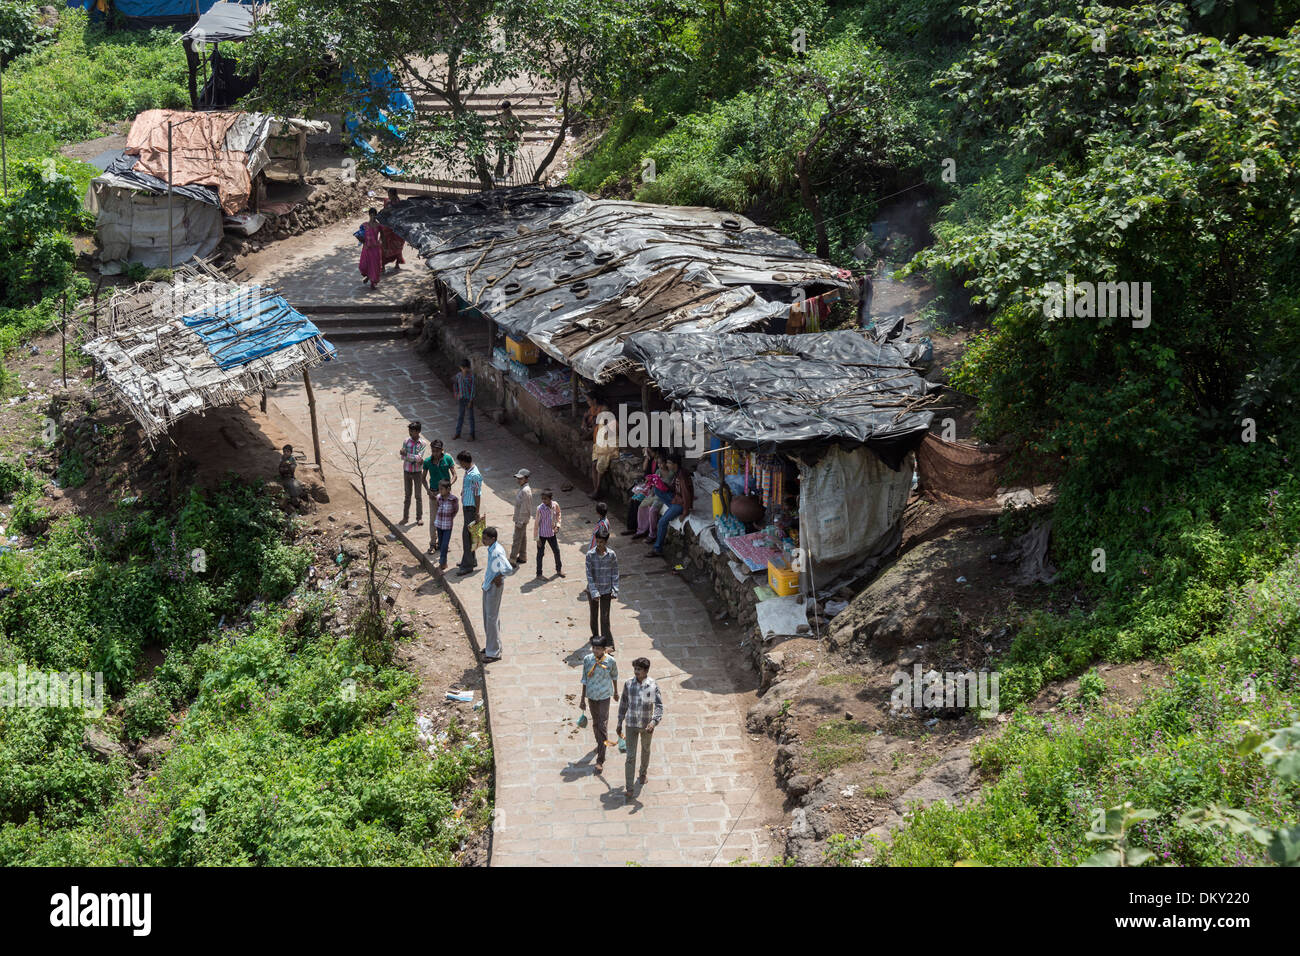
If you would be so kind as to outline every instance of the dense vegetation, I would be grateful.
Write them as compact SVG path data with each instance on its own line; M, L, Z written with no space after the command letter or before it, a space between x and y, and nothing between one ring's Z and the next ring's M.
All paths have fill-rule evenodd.
M0 393L5 389L4 357L15 344L52 325L65 293L72 302L89 290L85 281L76 271L73 237L92 228L81 202L95 170L88 164L62 156L60 146L110 133L114 124L130 120L143 109L186 105L184 56L172 31L114 31L89 23L83 11L62 9L57 27L41 27L33 3L4 0L0 5L0 61L3 71L8 196L0 199Z
M1095 661L1172 657L1178 686L1148 701L1135 716L1083 710L1065 722L1019 717L1010 731L978 754L993 783L977 810L921 812L886 858L889 862L1077 862L1086 856L1087 809L1131 800L1158 813L1142 827L1176 863L1258 862L1262 852L1244 839L1182 828L1178 813L1217 800L1276 820L1296 810L1296 789L1235 754L1236 718L1289 725L1300 704L1293 660L1297 643L1295 555L1300 548L1300 489L1295 464L1300 376L1300 168L1300 8L1296 4L988 2L977 6L909 0L846 0L822 4L700 3L695 21L675 34L677 56L603 105L613 121L608 133L572 176L574 184L662 201L719 205L756 215L846 265L875 253L868 226L888 199L911 187L937 205L932 242L906 268L936 281L942 306L982 326L952 374L952 385L978 402L978 435L1020 448L1016 469L1057 479L1052 548L1065 587L1084 589L1090 610L1067 615L1012 608L1015 640L1000 664L1003 707L1030 701L1044 683L1078 674ZM1150 282L1150 321L1097 308L1047 315L1048 283ZM1243 627L1245 594L1278 611L1274 625ZM1261 687L1255 700L1241 703L1241 681L1253 674ZM826 218L826 242L817 241L817 207ZM808 37L805 51L790 39L798 28ZM801 189L800 158L814 187Z
M417 679L408 671L387 663L371 664L351 636L332 633L321 624L331 600L323 593L297 590L310 557L291 543L292 527L270 498L249 486L231 484L207 497L194 491L175 515L137 503L123 504L97 521L71 517L56 522L30 555L0 554L0 578L16 590L0 602L0 669L104 673L107 711L99 716L77 707L6 707L0 710L0 864L152 865L442 864L487 812L486 796L467 792L472 776L491 759L486 749L451 732L447 747L431 758L416 738L410 699ZM125 757L94 755L83 742L91 728L136 742L172 730L173 745L153 775L131 787ZM21 467L7 462L0 471L0 494L18 499L36 484Z

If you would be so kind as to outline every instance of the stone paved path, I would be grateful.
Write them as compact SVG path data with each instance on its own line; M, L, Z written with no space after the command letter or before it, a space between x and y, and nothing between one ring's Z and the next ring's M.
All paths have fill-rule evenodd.
M742 652L734 631L713 628L706 609L664 562L646 557L646 546L615 535L611 542L620 554L622 599L615 604L612 623L620 666L631 677L630 660L646 655L665 696L666 714L656 738L649 782L629 804L622 795L623 761L612 747L603 778L593 774L594 746L590 731L575 728L580 659L588 648L587 605L577 600L585 585L581 549L589 539L595 511L581 489L559 491L570 479L540 459L539 449L492 422L479 419L477 442L453 442L456 406L449 392L428 366L402 343L350 343L340 349L340 360L313 370L328 480L344 475L341 450L327 435L340 432L343 417L356 418L361 446L372 444L367 481L372 501L392 522L400 519L402 488L397 452L410 417L424 422L426 438L441 437L452 453L469 448L485 477L485 514L509 546L516 469L530 467L534 490L552 486L565 513L560 540L566 579L556 578L548 551L546 581L535 581L532 562L507 581L502 613L504 660L487 666L487 692L496 765L496 806L492 858L493 865L674 863L722 865L739 859L767 860L774 854L765 825L778 822L777 797L764 749L744 732L744 711L754 697L732 674ZM449 588L466 610L481 650L481 572L464 578L449 574ZM277 269L276 285L290 298L319 296L309 253L290 270ZM292 421L307 422L305 391L298 384L273 391L273 401ZM424 526L404 529L409 540L422 550L428 544L428 510ZM460 558L458 517L450 562ZM329 261L328 242L317 253Z

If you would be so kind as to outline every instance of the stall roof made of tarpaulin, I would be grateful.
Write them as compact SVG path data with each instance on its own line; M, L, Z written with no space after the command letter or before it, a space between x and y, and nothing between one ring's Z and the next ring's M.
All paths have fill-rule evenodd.
M245 40L254 33L255 22L259 25L269 14L269 5L257 5L226 0L219 0L207 9L184 35L183 39L201 43L234 42Z
M592 198L573 190L525 186L490 191L462 200L411 199L382 211L378 218L416 248L434 273L454 291L517 340L530 339L549 351L550 335L604 304L626 296L635 285L667 271L684 268L684 279L714 289L748 287L763 299L785 298L785 307L798 296L796 289L824 291L835 287L854 297L857 291L850 274L805 252L797 243L736 215L700 207L676 207Z
M713 288L685 279L685 266L653 276L628 288L625 293L585 313L562 321L562 325L535 332L530 336L539 346L590 381L608 382L618 374L632 374L638 365L624 354L624 340L641 331L708 331L713 334L764 327L773 316L787 311L789 305L762 300L748 285L730 289Z
M335 351L316 326L279 295L260 286L231 284L217 273L186 265L176 270L170 283L147 283L116 291L108 304L108 331L82 347L104 370L106 383L114 399L136 418L150 442L182 416L237 401L335 356Z
M766 452L796 453L836 442L848 446L866 445L894 470L928 431L933 414L925 409L931 388L894 345L880 343L858 330L793 335L642 332L625 341L626 355L645 366L648 375L667 398L723 442Z

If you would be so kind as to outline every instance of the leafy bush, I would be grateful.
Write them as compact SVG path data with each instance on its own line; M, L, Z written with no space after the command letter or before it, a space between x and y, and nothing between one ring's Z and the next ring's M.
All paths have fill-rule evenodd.
M53 31L42 24L34 3L23 0L0 0L0 67L11 60L24 54L50 39Z
M129 739L138 740L158 733L166 728L171 710L171 704L158 685L151 681L141 681L130 690L123 700L123 723Z

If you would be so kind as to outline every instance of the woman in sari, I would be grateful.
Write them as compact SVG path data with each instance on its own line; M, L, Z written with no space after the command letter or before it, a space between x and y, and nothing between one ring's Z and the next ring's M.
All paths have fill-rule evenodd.
M391 228L381 225L382 247L382 265L386 266L390 262L394 264L394 271L398 270L405 261L402 253L405 243ZM389 187L388 196L384 203L384 207L388 208L397 204L400 200L396 189Z
M377 209L369 208L369 221L361 227L362 252L360 257L359 268L364 280L369 281L372 289L376 288L382 271L382 247L381 228L377 220Z

